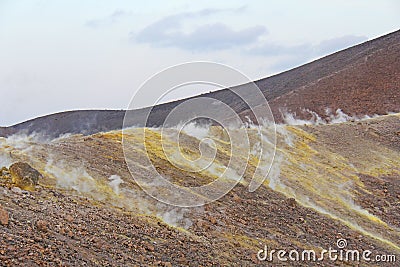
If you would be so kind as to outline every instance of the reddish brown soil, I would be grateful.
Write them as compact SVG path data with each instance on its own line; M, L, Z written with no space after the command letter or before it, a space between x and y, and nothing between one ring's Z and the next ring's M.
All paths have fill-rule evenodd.
M346 114L364 116L362 115L385 114L388 112L396 112L400 111L400 38L397 38L395 42L387 46L383 46L379 49L358 59L347 66L317 80L300 87L294 88L288 93L272 100L270 104L276 118L279 120L280 116L279 108L286 111L297 114L299 118L307 118L307 113L303 112L306 109L317 112L322 117L326 117L326 107L334 111L341 108Z

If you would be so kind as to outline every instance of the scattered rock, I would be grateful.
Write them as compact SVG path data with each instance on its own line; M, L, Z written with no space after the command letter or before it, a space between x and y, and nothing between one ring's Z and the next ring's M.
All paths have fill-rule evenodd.
M148 249L146 250L153 252L155 249L153 245L149 244L148 244L146 248Z
M42 176L36 169L32 168L29 164L22 162L18 162L11 165L9 170L10 170L11 177L14 184L22 189L27 190L33 190L35 185L39 184L38 183L39 178L42 178Z
M176 260L181 264L185 265L188 264L188 261L185 256L182 256Z
M11 191L16 194L22 194L22 189L18 187L12 187Z
M94 247L96 247L98 249L102 249L104 244L103 243L100 239L99 241L98 241L94 243Z
M203 227L203 223L202 220L198 220L196 223L196 224L198 228L202 228Z
M209 220L210 220L211 223L215 225L217 221L215 217L210 216Z
M251 257L251 259L254 264L258 264L259 262L258 258L257 258L256 254L252 254Z
M36 226L39 231L46 232L48 231L48 223L46 221L42 220L38 220L36 224Z
M70 215L66 215L65 218L65 219L67 222L71 222L75 219Z
M3 209L1 205L0 206L0 224L4 225L8 225L9 216L7 211Z
M0 177L3 178L8 178L9 174L10 174L8 169L6 167L2 167L0 171Z
M233 195L233 200L236 202L241 202L241 198L236 194L233 193L232 197Z
M296 207L297 204L295 199L293 198L288 198L286 201L288 206L292 207Z

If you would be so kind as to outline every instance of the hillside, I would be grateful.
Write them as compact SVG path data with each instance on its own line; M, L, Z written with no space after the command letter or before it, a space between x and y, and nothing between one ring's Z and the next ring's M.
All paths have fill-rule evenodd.
M305 110L316 112L322 118L330 117L326 112L327 108L333 112L339 108L349 115L363 115L386 114L390 112L400 112L400 30L333 54L296 68L255 82L260 88L268 100L277 123L283 121L282 112L294 113L297 118L310 118L310 113ZM85 111L71 111L54 114L30 120L10 127L0 128L0 136L8 136L14 133L22 131L26 133L39 132L49 136L54 137L67 133L74 133L91 134L101 131L107 131L121 128L124 115L124 111L89 110ZM226 89L201 95L220 100L227 104L243 117L247 115L251 115L246 106L232 91ZM158 105L153 110L149 120L148 126L161 125L169 111L184 100ZM139 117L143 114L143 110L138 110L135 115ZM245 90L245 87L238 86L232 90ZM130 122L133 126L136 121Z
M0 181L0 220L4 223L4 210L8 215L7 225L0 225L0 261L7 265L95 265L102 264L133 266L144 264L167 266L199 266L232 265L251 266L262 263L257 258L257 252L266 245L271 249L314 249L318 251L335 246L337 239L345 238L350 249L370 249L374 254L397 255L400 251L400 180L400 113L367 120L324 125L279 126L277 153L271 174L257 191L250 193L247 188L254 162L250 161L243 180L229 193L219 200L201 207L192 209L178 208L163 204L146 195L137 185L128 172L121 146L121 131L98 133L89 136L75 135L45 142L27 136L0 138L0 150L3 164L19 161L28 163L43 175L34 191L17 190L12 183L7 169L2 169ZM219 172L188 173L170 164L159 151L161 137L158 129L148 129L149 139L146 143L155 166L175 183L197 185L215 179ZM208 128L207 136L214 140L218 150L216 163L225 165L229 145L220 127ZM184 133L181 137L182 150L193 156L198 155L198 138ZM145 152L132 146L132 152L135 156L135 174L146 176L150 172L141 164ZM141 129L131 129L126 138L134 140ZM337 266L346 262L323 261L323 266ZM249 128L250 141L256 137L256 132ZM362 266L375 264L363 262ZM226 183L234 182L227 178Z

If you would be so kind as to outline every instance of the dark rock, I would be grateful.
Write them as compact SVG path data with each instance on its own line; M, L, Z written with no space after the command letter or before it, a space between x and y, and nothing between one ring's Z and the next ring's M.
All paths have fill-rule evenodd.
M37 220L36 226L39 231L46 232L48 231L48 224L47 222L43 220L39 220L38 222Z
M18 162L11 165L9 170L10 170L12 180L15 185L25 190L33 190L36 184L37 185L38 184L38 180L43 177L42 176L36 169L32 168L29 164L22 162Z
M293 207L297 206L296 205L296 200L293 198L288 198L286 201L288 206Z

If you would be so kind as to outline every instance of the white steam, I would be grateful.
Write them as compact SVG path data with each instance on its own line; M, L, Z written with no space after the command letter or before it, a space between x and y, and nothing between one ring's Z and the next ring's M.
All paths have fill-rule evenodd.
M183 208L167 206L164 204L158 204L156 207L158 211L157 216L158 217L168 224L175 227L182 227L186 229L187 229L193 224L192 222L187 216L190 210L187 208Z
M200 140L201 140L207 137L209 133L209 131L210 125L198 125L198 124L194 122L190 122L183 127L182 130L184 132L188 135L196 138Z
M115 194L119 195L120 191L119 186L120 184L124 183L120 176L116 175L113 175L108 178L110 180L109 184Z
M15 161L13 156L15 152L18 154L24 154L29 155L36 144L40 143L41 144L45 143L48 141L41 135L34 133L30 135L22 134L15 134L10 136L6 138L0 137L0 167L9 167ZM35 158L33 154L31 158Z
M360 121L373 118L379 115L370 116L366 115L362 116L351 116L345 113L341 109L337 109L334 113L330 108L326 108L325 112L326 116L326 119L321 118L316 112L307 109L304 111L311 115L311 118L307 120L301 119L296 118L295 114L290 113L281 111L284 120L284 124L291 125L313 125L330 124L334 124L352 121L352 122L356 121Z
M90 176L84 168L85 167L76 167L70 168L67 164L63 162L59 162L55 163L53 160L49 160L45 168L45 172L52 175L56 178L57 183L57 187L65 189L72 189L80 193L90 193L96 191L97 187L96 180Z
M13 163L11 157L10 158L9 153L1 151L0 154L0 168L5 167L9 168L12 163Z
M186 229L190 228L194 224L190 218L199 216L204 213L204 207L187 208L179 207L174 207L170 205L159 202L155 206L157 212L156 216L169 225L175 227L180 227Z

